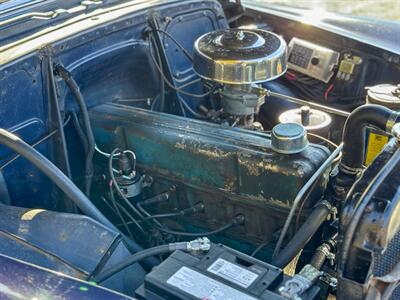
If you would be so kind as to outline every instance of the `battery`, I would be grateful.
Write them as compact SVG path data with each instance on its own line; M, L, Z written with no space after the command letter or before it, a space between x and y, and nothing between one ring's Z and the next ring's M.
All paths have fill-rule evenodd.
M210 251L206 255L196 256L180 251L176 251L147 275L143 285L136 290L136 298L144 300L186 299L217 300L217 299L246 300L268 299L272 300L285 299L277 291L287 278L280 269L223 245L212 244ZM318 292L319 288L313 287L306 294L304 299L314 299Z

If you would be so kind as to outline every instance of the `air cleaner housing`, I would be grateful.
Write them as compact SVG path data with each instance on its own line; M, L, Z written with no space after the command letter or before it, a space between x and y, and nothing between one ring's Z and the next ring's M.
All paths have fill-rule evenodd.
M226 29L208 33L202 36L195 42L194 49L194 69L199 76L203 78L221 83L238 85L246 84L259 83L275 79L285 73L287 66L287 47L285 41L280 37L272 32L256 29Z

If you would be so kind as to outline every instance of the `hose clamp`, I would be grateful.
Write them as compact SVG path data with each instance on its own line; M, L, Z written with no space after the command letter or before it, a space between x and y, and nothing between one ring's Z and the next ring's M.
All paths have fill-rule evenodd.
M341 163L339 166L340 171L348 175L354 175L358 176L363 170L363 168L356 168L350 167L346 165L342 162Z
M397 123L393 125L391 132L392 136L396 139L399 144L400 140L400 123Z
M394 126L395 126L396 122L398 119L400 115L398 112L393 112L389 117L386 123L386 132L390 134L391 134Z
M322 205L328 208L329 211L332 211L333 207L331 203L327 200L323 200L319 202L316 206Z
M329 244L325 243L318 247L316 251L318 251L322 253L326 258L326 259L330 261L331 266L334 266L335 256L335 254L331 252L331 246Z
M317 248L317 251L321 252L326 258L328 258L332 257L332 253L330 251L330 246L327 244L325 243L321 245Z

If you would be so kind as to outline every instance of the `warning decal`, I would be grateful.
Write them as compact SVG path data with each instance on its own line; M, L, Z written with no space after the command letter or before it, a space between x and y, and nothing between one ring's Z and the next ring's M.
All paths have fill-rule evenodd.
M381 151L386 143L388 142L389 138L388 136L371 132L369 134L367 147L366 151L365 164L367 167L372 162Z
M206 270L221 277L242 287L247 288L256 280L258 276L257 274L237 265L223 259L219 258Z
M255 298L224 284L217 281L187 267L182 267L174 274L167 280L167 284L175 287L199 299L204 300L256 300Z

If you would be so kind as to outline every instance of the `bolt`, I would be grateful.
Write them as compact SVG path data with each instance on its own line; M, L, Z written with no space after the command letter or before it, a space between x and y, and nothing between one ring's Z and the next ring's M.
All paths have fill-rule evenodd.
M308 106L302 106L301 109L301 122L303 126L307 126L310 125L310 112L311 114L310 107Z
M238 40L242 41L243 40L245 36L243 31L241 30L237 32L236 37Z

